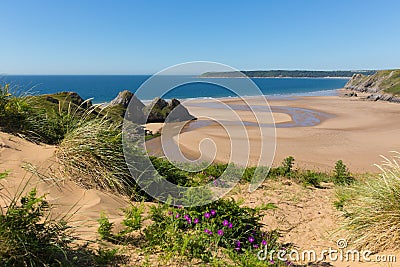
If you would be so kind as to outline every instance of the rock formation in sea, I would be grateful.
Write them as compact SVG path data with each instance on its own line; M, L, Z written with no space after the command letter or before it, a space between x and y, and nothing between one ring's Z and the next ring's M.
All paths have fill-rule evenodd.
M152 103L146 106L131 92L126 90L119 93L117 97L109 103L108 108L116 110L117 109L122 113L121 115L125 114L125 112L129 112L126 117L135 122L146 123L145 119L147 115L147 122L164 122L168 116L168 122L177 121L186 121L195 119L183 105L177 99L173 99L168 102L161 98L155 98Z

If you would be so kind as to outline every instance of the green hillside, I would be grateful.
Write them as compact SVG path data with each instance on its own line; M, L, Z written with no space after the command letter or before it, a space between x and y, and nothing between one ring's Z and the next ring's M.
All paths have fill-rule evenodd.
M396 95L400 95L400 68L395 70L385 70L377 71L375 74L371 75L355 74L350 81L346 84L345 88L359 91L375 93L386 93Z

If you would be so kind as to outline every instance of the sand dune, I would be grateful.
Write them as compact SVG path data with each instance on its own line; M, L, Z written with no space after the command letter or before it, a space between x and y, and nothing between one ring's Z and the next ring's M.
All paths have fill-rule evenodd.
M40 145L29 142L18 137L0 132L0 171L10 170L10 176L2 181L2 185L7 189L9 195L13 195L15 192L19 191L19 187L29 180L29 189L33 187L37 187L39 195L46 194L46 199L55 206L52 210L52 216L62 216L68 213L74 213L71 222L71 226L79 226L76 230L77 234L83 239L96 239L97 220L101 211L105 211L109 216L111 220L121 220L121 213L119 209L128 205L128 201L122 197L109 194L94 189L90 190L83 189L71 181L67 180L60 180L57 170L57 165L54 159L54 152L57 147L46 145ZM41 179L21 167L28 163L36 169L40 173L44 175ZM0 200L3 207L6 204Z

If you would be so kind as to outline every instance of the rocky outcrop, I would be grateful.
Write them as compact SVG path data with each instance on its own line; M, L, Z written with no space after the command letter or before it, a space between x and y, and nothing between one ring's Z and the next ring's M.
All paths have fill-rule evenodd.
M345 86L345 89L353 91L361 92L366 93L371 93L365 99L373 101L386 101L400 103L400 70L386 70L384 71L379 71L372 75L353 74L355 75L349 80ZM349 94L346 95L349 96Z
M130 91L125 90L125 91L120 92L116 98L110 102L107 108L115 113L119 113L123 118L124 116L133 122L142 124L148 122L165 122L168 117L168 122L186 121L195 119L181 103L176 98L168 102L161 98L155 98L152 103L146 106ZM126 112L130 112L127 115Z
M145 105L131 92L127 90L126 90L119 92L118 96L110 102L110 105L120 105L125 108L127 108L130 102L131 102L131 100L133 105L138 107L139 110L143 109Z
M195 119L195 117L191 115L185 107L176 99L172 99L169 103L164 100L160 98L157 98L152 101L152 103L144 108L145 115L148 115L147 122L165 122L167 118L167 122L175 122L186 121Z
M376 101L385 101L397 103L400 103L400 97L397 97L390 94L372 94L366 97L367 100Z
M179 122L184 121L195 120L196 118L190 114L188 110L180 103L180 101L174 98L174 99L171 100L168 106L169 110L170 110L168 118L167 117L167 122Z
M107 107L107 111L116 114L120 114L117 116L124 117L131 121L136 123L141 124L145 123L145 116L143 110L145 106L133 93L127 90L125 90L118 93L117 97L110 102ZM128 108L129 105L129 110Z

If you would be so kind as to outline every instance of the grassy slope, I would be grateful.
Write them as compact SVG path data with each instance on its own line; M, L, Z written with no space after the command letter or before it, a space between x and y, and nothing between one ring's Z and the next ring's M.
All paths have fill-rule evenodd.
M396 95L400 95L400 70L394 70L393 73L390 78L384 80L382 84L386 89L383 91ZM384 71L386 75L389 75L391 71Z
M359 86L367 88L372 87L378 87L381 91L382 89L385 93L389 93L395 95L400 95L400 69L395 70L382 70L372 75L367 75L369 76L362 75L350 81L349 84L351 86Z

